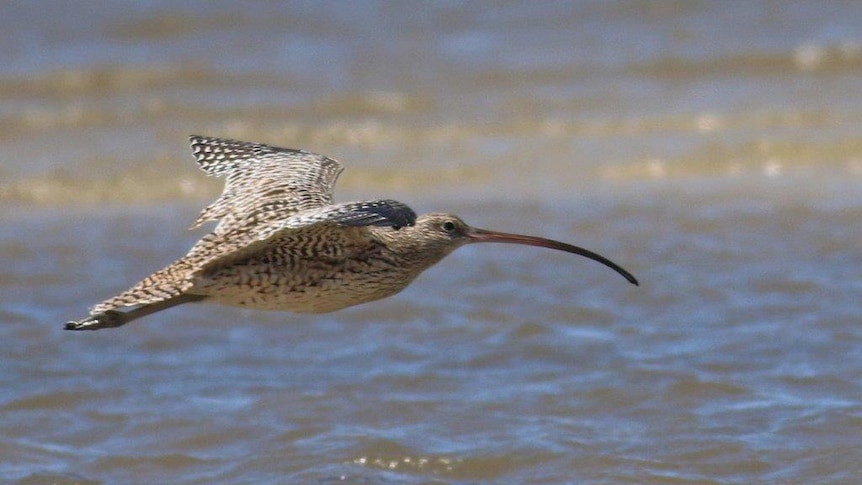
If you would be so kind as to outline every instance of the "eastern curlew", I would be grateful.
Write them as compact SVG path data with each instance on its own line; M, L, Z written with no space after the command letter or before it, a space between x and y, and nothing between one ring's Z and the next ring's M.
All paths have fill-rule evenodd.
M118 327L143 316L187 302L206 301L258 309L314 313L329 312L395 295L412 282L418 275L464 244L483 242L513 243L549 248L584 256L610 267L637 286L637 280L617 264L586 249L550 239L475 229L454 215L439 213L418 216L405 204L392 200L332 203L332 189L343 167L336 160L305 151L211 137L191 136L191 145L198 164L208 175L227 178L224 189L218 200L206 207L191 228L212 220L219 220L214 230L198 241L184 257L148 277L130 289L93 307L88 317L65 324L66 330L91 330Z

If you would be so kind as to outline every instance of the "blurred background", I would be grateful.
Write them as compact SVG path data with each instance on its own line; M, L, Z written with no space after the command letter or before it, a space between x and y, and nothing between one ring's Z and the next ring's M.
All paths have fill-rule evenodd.
M852 483L862 477L862 287L858 269L862 263L862 2L848 1L303 2L180 1L4 2L0 7L0 350L0 479L16 483ZM455 253L395 298L328 315L304 316L195 305L160 313L122 329L83 334L63 333L61 324L181 256L202 233L185 231L222 185L198 170L187 146L189 134L229 137L309 150L336 158L346 165L335 198L396 198L421 211L454 211L476 226L557 238L598 251L633 272L643 284L637 289L595 262L533 248L474 246Z

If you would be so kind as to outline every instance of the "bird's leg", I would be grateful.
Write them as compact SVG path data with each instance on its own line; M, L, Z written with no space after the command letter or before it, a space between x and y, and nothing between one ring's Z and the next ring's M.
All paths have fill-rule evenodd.
M114 310L107 311L93 314L83 319L75 321L70 321L65 324L64 330L96 330L104 328L113 328L121 326L130 320L129 316L135 311L126 312L122 312Z
M199 301L205 298L206 296L185 294L174 298L150 304L143 305L128 311L109 310L92 314L85 318L80 320L66 322L64 330L98 330L104 328L113 328L122 326L131 321L142 317L183 303Z

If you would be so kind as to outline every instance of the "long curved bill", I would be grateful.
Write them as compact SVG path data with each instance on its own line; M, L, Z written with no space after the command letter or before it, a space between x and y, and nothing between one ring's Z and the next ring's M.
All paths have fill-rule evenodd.
M614 270L631 283L635 285L639 285L637 279L627 271L612 261L598 254L580 247L554 240L539 237L505 233L475 228L470 227L465 235L473 242L492 243L503 243L527 245L558 250L583 256L598 262Z

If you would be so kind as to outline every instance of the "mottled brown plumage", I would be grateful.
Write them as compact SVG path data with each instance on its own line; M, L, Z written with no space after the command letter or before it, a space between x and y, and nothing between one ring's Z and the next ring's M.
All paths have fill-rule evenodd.
M191 228L216 219L216 227L193 246L187 255L126 291L93 307L88 318L66 323L66 330L91 330L119 326L142 316L183 303L204 300L259 309L317 313L333 311L396 294L410 284L419 274L462 245L474 242L506 242L546 247L583 255L609 266L637 285L635 278L614 263L582 248L546 239L487 231L470 227L454 215L435 213L417 217L409 207L391 199L332 204L332 190L343 167L333 159L303 151L225 139L191 136L192 149L201 168L211 176L226 177L225 189L219 198L204 210Z

